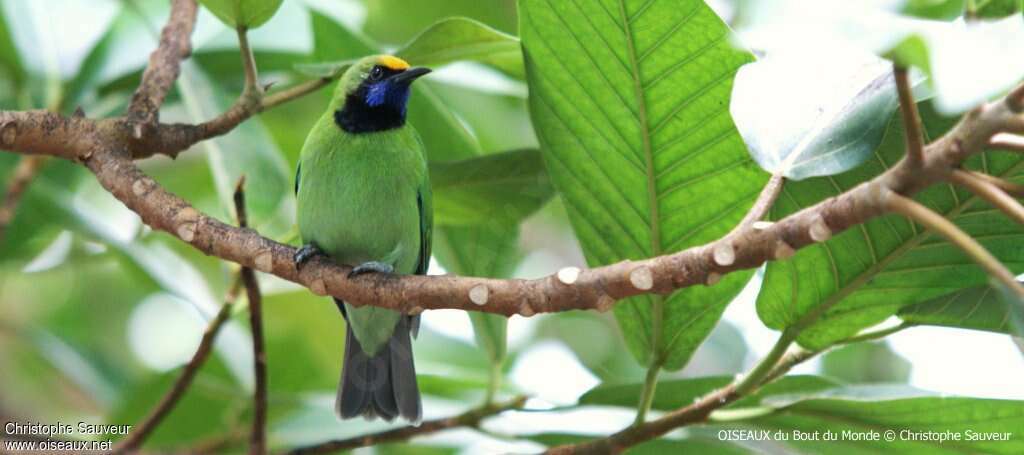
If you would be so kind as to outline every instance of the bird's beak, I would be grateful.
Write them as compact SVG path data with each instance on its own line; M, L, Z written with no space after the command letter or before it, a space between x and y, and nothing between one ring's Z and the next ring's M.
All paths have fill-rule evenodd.
M414 67L390 77L390 80L399 84L410 84L415 80L431 72L431 69L423 67Z

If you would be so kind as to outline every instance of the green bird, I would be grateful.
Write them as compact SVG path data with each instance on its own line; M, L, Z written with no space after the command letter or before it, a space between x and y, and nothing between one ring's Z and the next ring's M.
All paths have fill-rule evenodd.
M328 108L309 133L302 150L296 175L297 219L304 245L295 256L297 267L320 253L339 263L356 264L349 277L368 273L426 274L431 251L432 203L424 146L416 131L405 121L411 82L431 71L425 68L413 68L397 57L381 55L362 58L343 74ZM335 301L347 323L344 363L336 399L336 413L344 419L360 416L390 420L398 416L413 422L421 421L422 409L409 337L418 333L419 317L372 306L355 307L336 298Z

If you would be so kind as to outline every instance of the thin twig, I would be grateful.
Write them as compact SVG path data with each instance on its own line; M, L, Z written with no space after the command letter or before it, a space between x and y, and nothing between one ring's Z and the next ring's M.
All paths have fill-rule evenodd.
M245 79L245 85L243 91L243 96L247 95L259 97L263 94L262 88L258 82L258 71L253 52L248 42L247 31L243 26L236 29L237 34Z
M923 225L930 230L944 237L959 248L981 266L988 274L1002 283L1012 292L1019 296L1024 297L1024 289L1012 273L979 243L948 220L924 206L911 199L895 193L889 193L886 198L886 206L889 210L903 215Z
M1024 207L1017 201L994 184L983 178L959 169L954 169L950 176L950 182L963 186L973 193L991 204L1019 223L1024 224Z
M748 395L757 389L780 378L796 366L822 353L835 346L872 339L878 339L912 326L912 324L905 323L895 327L867 333L849 338L836 343L826 348L816 350L798 349L786 352L796 335L784 331L769 354L759 362L757 366L741 380L711 392L690 405L669 413L662 417L644 424L631 426L608 437L585 442L580 444L558 446L547 450L547 454L598 454L619 453L630 447L662 435L676 428L702 422L708 419L712 412Z
M250 268L242 266L241 276L247 292L251 328L253 340L255 385L254 398L254 412L250 451L251 454L261 455L266 453L267 383L267 363L262 323L262 297L254 271ZM234 195L234 201L238 223L241 228L248 228L244 191L245 176L243 175L238 181Z
M1001 178L980 172L969 170L962 170L965 172L978 179L980 179L990 183L1009 195L1016 197L1024 197L1024 185Z
M423 421L417 426L407 426L377 433L354 437L346 439L330 441L289 451L290 455L330 453L375 445L388 442L404 441L418 436L454 428L467 427L472 428L477 426L485 419L509 410L521 408L525 403L527 397L517 397L511 401L483 406L452 417Z
M229 289L225 298L224 304L214 318L208 325L201 339L199 346L191 359L183 368L176 381L153 410L147 416L143 421L133 426L131 433L114 447L112 454L134 453L163 420L174 408L187 390L201 367L212 352L213 344L219 332L229 318L234 303L239 293L241 285L241 278L237 277Z
M8 182L6 192L2 204L0 204L0 243L2 245L7 226L12 222L21 199L31 182L36 176L48 158L44 156L33 155L23 157L13 171Z
M907 159L913 166L919 166L923 162L924 146L923 130L921 124L921 119L913 95L909 80L907 69L894 64L893 72L899 96L900 106L905 132Z
M173 0L170 17L161 34L159 45L150 56L149 64L143 74L141 82L133 96L126 115L135 139L141 139L156 122L159 115L159 110L168 92L180 73L180 61L188 57L191 52L190 36L194 27L198 9L195 0Z
M770 210L781 193L786 179L780 174L773 174L763 188L754 204L739 224L737 229L747 227L758 221L763 220Z

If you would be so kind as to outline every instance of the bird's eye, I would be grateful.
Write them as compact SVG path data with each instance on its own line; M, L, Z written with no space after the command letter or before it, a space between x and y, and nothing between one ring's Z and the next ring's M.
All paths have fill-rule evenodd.
M374 81L377 81L381 79L383 75L383 70L380 66L377 66L373 67L370 73L370 79Z

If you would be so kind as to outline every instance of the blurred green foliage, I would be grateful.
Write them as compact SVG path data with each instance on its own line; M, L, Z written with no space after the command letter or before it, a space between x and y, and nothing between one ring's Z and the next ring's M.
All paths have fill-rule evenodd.
M718 237L740 218L767 176L751 162L727 114L731 76L751 55L730 45L731 31L704 3L621 2L622 11L569 12L585 2L540 2L504 0L205 1L193 37L194 49L160 114L163 122L200 122L226 110L243 87L235 31L221 22L251 26L250 38L263 81L276 89L309 79L311 71L335 71L346 61L371 53L394 51L418 65L451 66L416 85L408 113L428 149L437 208L434 258L443 270L461 275L534 277L553 273L558 265L580 265L584 255L594 264L670 252ZM118 424L137 422L161 397L221 304L235 268L148 227L99 186L86 170L68 161L50 160L31 184L0 244L0 413L41 422L73 419ZM474 405L486 397L524 392L509 375L534 347L564 346L599 383L576 406L635 407L648 365L682 370L662 375L652 408L669 412L729 383L750 364L747 335L720 315L751 274L738 273L714 287L694 287L665 299L656 318L647 297L616 307L616 317L589 311L547 315L512 328L504 317L475 313L424 326L414 347L427 418ZM952 250L900 220L884 217L769 267L759 313L775 329L791 325L798 312L843 299L802 341L818 348L895 314L913 323L1009 332L1010 311L983 288L963 289L984 279ZM89 117L117 115L125 109L168 13L168 1L57 0L43 8L37 0L0 0L0 109L52 109L69 115L79 106ZM253 228L279 241L294 242L293 170L308 129L320 116L333 86L251 118L228 135L199 145L174 161L160 156L138 164L162 185L215 217L232 223L231 191L239 176L246 175ZM361 421L338 423L331 410L343 349L343 320L329 300L271 276L261 276L270 383L270 445L276 449L362 434L385 426ZM949 412L951 429L968 425L971 416L1000 415L995 431L1021 424L1020 403L920 398L872 403L845 399L884 396L858 383L907 381L910 365L882 344L857 344L824 356L822 376L788 376L723 409L724 420L744 415L755 428L819 429L819 417L870 426L897 424L887 414ZM242 299L188 394L148 442L146 449L189 450L214 443L227 452L243 452L252 409L251 340ZM901 154L902 130L894 120L876 159L848 173L790 184L773 215L793 212L873 176ZM1018 268L1021 263L1018 230L995 221L961 192L936 187L923 195ZM637 453L690 450L746 453L746 449L694 432L637 446ZM376 453L450 453L466 446L465 438L377 446ZM870 254L893 254L893 265L948 268L942 275L885 277ZM939 19L958 15L963 2L908 2L908 13ZM973 168L1016 173L1020 157L970 160ZM947 130L953 122L921 104L930 138ZM544 445L582 440L583 436L553 431L524 438ZM636 18L633 54L615 15ZM0 152L0 176L8 176L21 157ZM91 24L80 36L61 28L77 21ZM885 289L887 303L864 299L868 292ZM663 218L650 220L647 204L659 204ZM640 122L638 97L648 103L647 122ZM735 0L735 18L744 18L746 0ZM916 428L935 427L923 418L902 423ZM928 50L911 46L903 49L911 58ZM543 367L530 374L557 382ZM517 35L523 21L527 59ZM882 287L897 281L905 285L899 292ZM594 55L606 57L609 66L597 66ZM1017 449L979 445L970 450ZM719 422L702 430L735 427ZM645 157L642 150L672 152ZM656 234L664 243L651 251Z

